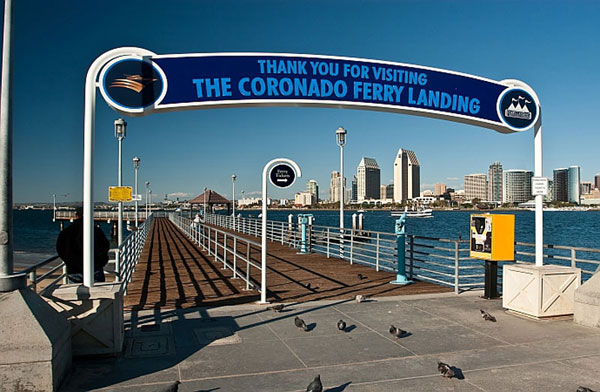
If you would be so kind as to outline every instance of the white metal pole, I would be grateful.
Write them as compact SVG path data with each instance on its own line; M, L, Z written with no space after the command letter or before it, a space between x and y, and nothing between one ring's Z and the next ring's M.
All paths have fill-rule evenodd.
M122 201L118 201L118 247L120 247L122 243L123 235L122 231L123 213L123 205ZM118 141L118 186L121 187L122 185L122 142L123 138L119 136ZM117 276L118 274L118 263L117 265Z
M535 239L536 237L535 246L535 260L536 266L540 267L543 266L543 195L535 195ZM534 134L534 157L535 161L534 174L537 177L543 177L542 144L542 131L541 120L535 125Z
M204 187L204 194L203 211L203 217L206 224L206 195L207 189L208 188Z
M12 142L13 138L12 121L12 89L11 85L12 73L11 58L12 36L12 0L5 0L2 57L1 93L0 112L0 279L13 274L14 270L13 239L13 229L12 160ZM1 288L9 290L11 285L0 281Z
M267 288L266 277L267 267L266 263L267 251L267 243L266 239L267 223L267 172L270 165L272 161L264 167L262 177L262 217L261 240L261 303L267 303Z
M56 194L53 194L53 222L57 221L56 220Z
M344 174L343 167L344 169L343 160L343 150L344 146L342 144L340 147L340 229L344 229Z
M135 194L136 198L135 203L135 227L138 228L138 202L137 198L138 192L138 168L136 165L135 170Z
M84 223L83 244L84 248L83 257L83 281L84 286L89 287L93 286L93 272L94 254L93 233L94 227L93 214L94 210L93 203L93 164L95 108L96 94L96 85L98 73L101 69L109 60L123 55L134 54L144 56L152 56L153 53L144 49L132 47L125 47L108 51L97 58L91 65L87 72L85 86L84 125L83 203L84 210L83 219Z
M233 221L232 219L233 226L233 230L235 230L235 185L236 177L234 174L232 177L233 190L232 188L232 203Z

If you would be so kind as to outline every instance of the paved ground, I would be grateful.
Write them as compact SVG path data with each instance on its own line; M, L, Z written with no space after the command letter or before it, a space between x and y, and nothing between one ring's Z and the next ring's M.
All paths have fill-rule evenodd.
M230 307L143 311L129 313L126 325L126 343L123 355L118 358L75 360L73 373L63 391L100 390L128 391L165 391L175 380L181 380L180 391L264 391L282 392L303 391L314 376L320 374L326 391L567 391L575 391L580 384L600 391L600 330L578 326L569 320L535 321L504 313L500 301L486 301L471 293L458 296L450 294L390 297L359 304L349 301L325 301L288 305L282 313L275 313L258 305L240 305ZM454 366L460 379L444 379L437 373L436 364L439 359ZM410 333L396 342L387 331L391 322ZM311 329L308 333L297 329L292 321L296 315L301 316ZM483 321L478 309L489 310L498 319L496 323ZM348 323L347 332L339 332L334 325L340 318Z
M202 306L217 306L257 302L260 296L257 290L245 290L245 282L240 279L232 279L232 269L222 269L223 264L215 261L175 227L167 218L156 218L128 289L124 307L130 310L188 308ZM414 294L450 292L450 288L426 282L418 282L409 286L395 286L388 283L396 278L395 274L374 269L318 254L299 255L295 249L275 242L269 242L267 261L268 300L280 302L302 302L327 299L333 300L354 298L358 294L370 296L392 296ZM251 267L251 277L255 285L260 285L260 270ZM251 247L251 258L255 264L260 264L260 249ZM237 247L239 254L246 255L246 245L241 243ZM245 275L245 263L239 263L241 272ZM228 253L228 259L231 264L232 255ZM363 279L358 278L359 273L363 275Z

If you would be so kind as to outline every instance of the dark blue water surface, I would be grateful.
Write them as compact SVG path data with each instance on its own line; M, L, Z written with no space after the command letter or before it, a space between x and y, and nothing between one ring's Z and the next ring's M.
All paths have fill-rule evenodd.
M548 244L596 248L600 248L600 211L546 211L544 215L544 243ZM16 252L55 254L55 242L60 229L58 222L52 223L52 210L14 210L14 247ZM461 235L463 239L467 238L470 211L434 211L433 218L409 218L406 227L408 234L454 239ZM329 210L308 211L268 210L268 220L286 221L289 214L294 215L294 222L298 213L310 213L315 216L315 225L338 227L339 223L339 211ZM498 212L515 214L515 237L517 241L534 242L534 212L530 211ZM364 229L369 230L393 233L395 218L391 216L389 211L365 211L364 216ZM345 211L345 227L351 227L353 211ZM260 211L241 211L243 217L257 217ZM110 224L100 224L109 239L110 237Z

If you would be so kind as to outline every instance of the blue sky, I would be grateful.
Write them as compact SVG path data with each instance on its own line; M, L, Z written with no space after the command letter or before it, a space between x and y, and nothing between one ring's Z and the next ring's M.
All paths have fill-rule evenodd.
M82 183L84 78L90 63L103 52L119 46L140 46L159 54L209 52L284 52L357 57L414 64L464 72L496 80L515 78L530 84L538 94L543 109L544 175L551 178L553 168L580 164L582 181L590 181L600 170L600 131L594 116L600 106L598 65L600 58L600 2L594 1L239 1L126 1L62 1L13 0L14 122L14 202L51 201L53 193L70 195L57 201L81 201ZM236 195L259 193L262 167L273 157L293 158L302 168L303 176L287 191L268 190L273 197L288 197L305 188L307 179L316 179L326 198L331 170L339 170L339 149L335 141L335 130L342 125L349 131L345 154L345 174L354 173L362 156L375 158L381 169L381 183L391 183L393 159L399 147L415 151L421 164L422 188L432 188L437 181L461 189L464 174L486 172L491 162L500 161L506 169L533 169L533 131L504 135L491 130L439 120L395 114L341 109L303 108L235 108L166 113L127 119L129 132L123 144L124 184L133 184L132 157L140 156L139 184L150 181L154 195L179 194L184 198L201 193L204 185L231 198L231 174L237 174ZM117 146L112 123L119 115L107 106L98 93L95 147L95 201L107 201L107 187L117 183Z

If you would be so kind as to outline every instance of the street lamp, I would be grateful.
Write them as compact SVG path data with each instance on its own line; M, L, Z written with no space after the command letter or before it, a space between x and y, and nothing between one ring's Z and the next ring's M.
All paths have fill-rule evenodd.
M138 192L138 171L140 162L140 158L136 156L136 157L133 158L133 163L135 175L135 198L136 196L135 203L135 227L138 228L138 202L137 198Z
M232 176L232 184L233 188L232 193L233 194L232 201L233 220L232 221L234 231L235 229L235 186L236 176L234 173Z
M145 220L149 219L148 218L148 201L149 187L150 183L151 182L147 181L145 182L146 192L145 198L146 196L145 216Z
M126 131L127 123L121 118L114 121L114 132L115 136L118 140L118 186L121 187L122 185L122 142L126 135ZM118 246L120 246L122 242L123 236L122 228L123 212L123 205L122 201L118 201Z
M343 167L344 169L343 162L343 149L346 141L346 137L347 131L343 127L339 127L336 131L337 143L340 147L340 229L344 228L344 180Z
M206 197L207 187L204 187L204 194L203 211L203 217L205 223L206 221Z

